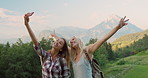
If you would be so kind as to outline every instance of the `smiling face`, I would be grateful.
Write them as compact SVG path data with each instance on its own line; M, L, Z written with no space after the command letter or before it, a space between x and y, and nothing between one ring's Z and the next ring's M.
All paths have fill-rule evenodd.
M65 43L63 39L61 38L60 38L55 41L54 42L52 46L53 48L58 50L62 49Z
M77 38L76 37L72 37L70 41L70 44L72 48L76 48L79 47L79 43Z
M83 44L79 38L74 37L73 36L70 40L71 52L70 50L71 61L75 61L78 53L77 51L76 53L76 49L79 49L80 50L79 53L82 53L83 51Z

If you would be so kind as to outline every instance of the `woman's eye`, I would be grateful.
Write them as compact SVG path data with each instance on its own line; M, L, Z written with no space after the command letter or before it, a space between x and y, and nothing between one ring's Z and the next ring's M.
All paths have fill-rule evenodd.
M62 42L58 42L61 44L62 44Z

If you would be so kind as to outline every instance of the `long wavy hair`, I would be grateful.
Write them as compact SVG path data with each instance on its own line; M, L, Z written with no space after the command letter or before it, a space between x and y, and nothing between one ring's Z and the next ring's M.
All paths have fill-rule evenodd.
M76 51L77 50L70 45L71 49L70 54L70 58L72 62L76 60L76 55L77 57ZM76 41L77 43L78 41L78 47L79 47L81 52L80 53L84 52L83 51L83 43L78 37Z
M59 51L59 53L60 57L65 58L67 62L69 67L70 67L70 55L68 50L68 46L66 40L64 38L60 38L64 40L64 44L62 48L62 51Z

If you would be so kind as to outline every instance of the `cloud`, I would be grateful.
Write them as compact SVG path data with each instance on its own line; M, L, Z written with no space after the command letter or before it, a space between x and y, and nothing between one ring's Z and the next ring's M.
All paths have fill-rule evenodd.
M22 26L23 24L23 15L21 15L17 12L6 9L0 8L0 25L3 26L13 26L17 27L18 26ZM52 20L49 18L56 18L56 15L53 15L46 12L42 13L44 14L38 15L40 14L34 14L31 18L30 16L31 23L36 24L34 25L38 24L44 26L45 25L49 25L50 24L50 20Z
M24 27L23 15L26 13L22 14L21 13L9 10L8 9L0 8L0 29L1 29L0 33L1 37L5 38L3 39L8 38L17 38L22 36L23 35L28 35L28 31L27 33L25 26ZM49 22L53 19L57 19L57 16L49 13L48 12L44 12L40 14L36 14L36 13L32 16L30 18L30 23L31 27L34 31L35 34L39 32L36 31L40 31L47 28L48 25L49 27L51 22Z
M9 16L5 14L7 13L10 13L17 14L17 12L6 9L2 8L0 8L0 17L7 17Z
M21 24L21 19L22 21L21 16L17 16L16 14L19 14L17 12L6 9L0 8L0 25L3 26L20 26Z

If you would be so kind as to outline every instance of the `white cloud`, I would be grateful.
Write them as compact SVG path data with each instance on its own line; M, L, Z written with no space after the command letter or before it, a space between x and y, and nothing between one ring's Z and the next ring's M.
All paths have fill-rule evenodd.
M28 35L25 26L24 27L23 15L20 14L20 13L6 9L2 8L0 8L0 30L1 28L0 34L3 39L8 38L19 38L23 35ZM50 23L51 19L56 18L57 18L56 15L52 15L46 12L44 12L44 13L40 15L35 13L34 15L30 17L30 23L31 27L34 31L32 32L36 33L34 34L39 33L37 32L47 28L47 26L50 26Z
M22 26L23 22L23 15L20 16L17 12L6 9L0 8L0 23L1 25L10 26ZM50 20L49 22L50 18L56 18L56 16L54 15L52 15L46 12L45 11L42 15L36 14L34 14L34 15L30 17L30 21L34 23L35 24L45 25L49 25L50 24ZM12 15L9 14L10 12L11 14Z
M22 20L21 16L16 16L16 14L19 14L17 12L6 9L0 8L0 25L3 26L20 26L22 21L20 20Z

